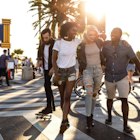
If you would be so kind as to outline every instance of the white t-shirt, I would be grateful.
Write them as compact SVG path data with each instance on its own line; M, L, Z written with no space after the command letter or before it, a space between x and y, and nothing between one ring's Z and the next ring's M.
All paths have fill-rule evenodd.
M14 59L15 65L18 65L18 59Z
M58 51L58 55L57 64L59 68L68 68L74 66L75 66L76 62L76 52L77 48L81 41L82 40L75 38L77 39L73 39L72 41L67 41L63 39L57 40L54 45L53 50L54 50Z
M44 50L44 66L45 70L48 70L48 63L49 51L49 46L51 45L45 45Z

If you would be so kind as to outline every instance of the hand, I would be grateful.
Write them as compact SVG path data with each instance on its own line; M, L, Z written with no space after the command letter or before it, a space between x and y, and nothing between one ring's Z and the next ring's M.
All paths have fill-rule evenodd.
M38 60L37 65L37 67L42 67L43 65L43 64L42 60Z
M49 71L49 75L52 76L54 72L53 68L52 67Z
M60 76L58 74L54 74L53 79L53 81L52 81L55 86L58 86L59 84Z

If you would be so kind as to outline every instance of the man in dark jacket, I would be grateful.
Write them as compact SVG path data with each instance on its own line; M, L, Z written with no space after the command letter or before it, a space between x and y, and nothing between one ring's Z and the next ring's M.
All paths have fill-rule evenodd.
M38 52L38 64L43 66L44 72L44 81L45 79L44 86L46 94L47 102L47 107L40 112L41 113L46 114L53 113L51 112L55 110L55 109L53 93L51 87L51 81L50 81L53 69L52 71L52 50L54 43L54 39L51 38L51 30L47 28L45 29L41 32L41 40Z
M5 76L6 78L7 87L8 86L10 86L8 78L8 66L7 68L8 64L8 57L6 56L7 50L4 50L3 53L4 54L0 56L0 83L2 86L2 76Z

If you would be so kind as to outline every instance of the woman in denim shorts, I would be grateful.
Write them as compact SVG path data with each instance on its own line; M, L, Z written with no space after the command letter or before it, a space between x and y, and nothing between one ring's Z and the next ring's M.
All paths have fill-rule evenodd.
M60 32L60 36L61 38L55 42L53 49L53 65L55 76L55 81L57 81L59 90L61 97L61 106L63 113L63 117L60 129L60 133L63 134L65 130L69 127L68 114L70 110L70 100L72 92L72 90L74 86L76 78L76 72L75 68L76 62L76 53L77 47L80 43L80 40L76 38L75 38L77 31L77 24L73 22L67 22L61 26Z
M103 44L102 40L98 39L98 31L96 27L94 26L88 26L86 31L85 33L84 40L78 47L77 52L77 56L79 64L79 70L82 75L83 73L83 81L86 92L87 93L85 97L86 117L87 115L87 126L86 128L88 132L89 132L92 126L94 126L93 119L93 113L96 102L96 98L98 97L98 92L100 89L101 82L103 74L102 75L101 60L101 55L100 50Z

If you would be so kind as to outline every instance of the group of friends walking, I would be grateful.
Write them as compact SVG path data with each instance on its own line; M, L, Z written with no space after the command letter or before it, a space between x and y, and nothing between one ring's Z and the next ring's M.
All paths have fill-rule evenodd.
M129 85L129 81L127 75L127 67L129 60L133 61L140 72L140 63L135 54L130 44L126 40L121 40L122 32L121 28L115 28L111 30L110 40L105 40L100 38L98 29L94 26L87 26L82 39L79 39L75 36L77 35L78 27L75 22L67 22L61 25L59 39L54 40L51 35L51 30L47 28L41 32L41 40L38 52L38 65L43 66L44 72L44 86L46 94L47 102L46 108L45 108L39 113L47 114L52 113L55 109L55 105L54 101L53 92L51 88L51 78L53 79L52 81L57 85L60 93L61 101L60 105L63 113L62 118L60 129L60 133L63 134L70 124L69 123L68 115L70 111L70 101L72 92L76 79L76 71L75 67L77 59L78 60L79 66L79 75L83 75L83 79L84 87L86 91L85 100L85 107L87 123L86 131L90 131L94 125L93 116L94 118L94 110L100 87L104 71L105 75L105 83L107 91L107 108L108 116L106 120L105 119L105 124L110 125L112 124L112 110L113 100L115 97L116 89L118 90L119 96L122 103L123 125L123 131L127 133L134 132L128 124L128 118L129 108L128 103Z

